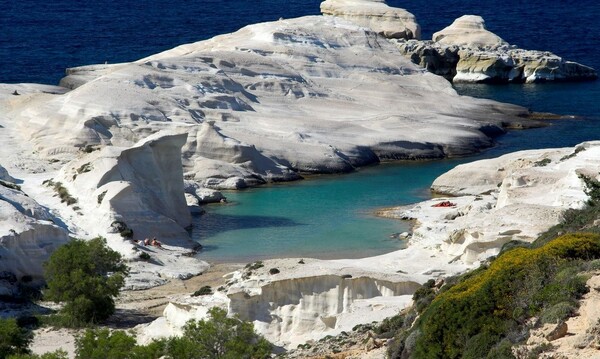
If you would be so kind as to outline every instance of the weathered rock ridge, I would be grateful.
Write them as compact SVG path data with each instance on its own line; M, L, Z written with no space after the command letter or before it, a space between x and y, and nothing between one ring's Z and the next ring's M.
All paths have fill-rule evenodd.
M185 177L212 188L238 188L273 181L300 179L298 172L321 173L344 172L382 160L436 158L469 154L493 144L491 137L503 132L502 126L517 123L525 127L536 124L522 117L528 113L521 107L458 95L446 81L430 74L403 58L395 46L369 29L355 25L336 16L313 16L248 26L234 33L179 47L127 64L88 66L70 71L61 84L74 88L66 94L31 93L10 98L8 116L41 155L51 158L72 158L77 149L90 145L130 146L149 135L163 129L189 133L182 155Z
M395 41L396 44L404 56L431 72L442 76L454 82L501 83L528 83L552 81L573 81L592 80L597 78L597 72L590 67L566 60L556 55L546 51L524 50L508 44L498 36L486 30L484 21L480 16L467 15L458 19L450 26L434 34L432 41Z

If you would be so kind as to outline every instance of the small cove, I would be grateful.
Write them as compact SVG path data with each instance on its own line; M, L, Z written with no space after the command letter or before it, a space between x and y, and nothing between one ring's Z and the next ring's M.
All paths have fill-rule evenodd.
M277 257L312 257L324 259L359 258L385 253L403 248L404 241L390 238L392 234L411 230L408 222L375 217L372 213L379 208L409 204L431 198L429 186L436 177L459 164L492 157L520 150L572 146L584 141L600 138L600 119L594 117L598 112L597 96L599 87L596 82L588 83L495 86L481 85L461 85L456 88L462 94L519 104L534 110L580 116L574 119L553 121L548 127L521 131L511 131L497 139L497 145L474 156L437 161L389 163L363 168L351 174L315 176L309 179L292 183L269 185L242 191L230 191L225 193L231 203L205 206L206 214L194 218L193 238L205 247L198 257L211 262L244 262Z

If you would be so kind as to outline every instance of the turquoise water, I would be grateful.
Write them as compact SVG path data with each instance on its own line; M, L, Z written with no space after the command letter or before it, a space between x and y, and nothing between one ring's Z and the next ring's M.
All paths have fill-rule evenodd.
M577 119L556 121L544 128L511 132L497 139L496 146L477 155L464 158L426 162L408 162L380 165L361 169L352 174L321 176L293 183L271 185L243 191L225 193L231 204L205 206L207 214L195 218L195 227L191 235L205 247L199 257L212 262L248 262L260 259L278 257L355 258L380 254L403 248L403 241L390 238L391 234L409 230L411 223L374 217L373 212L379 208L413 203L430 198L429 186L436 177L461 163L497 156L518 150L572 146L587 140L600 139L600 120L598 116L600 99L598 82L589 83L499 86L473 85L456 86L459 93L519 104L538 111L577 115Z

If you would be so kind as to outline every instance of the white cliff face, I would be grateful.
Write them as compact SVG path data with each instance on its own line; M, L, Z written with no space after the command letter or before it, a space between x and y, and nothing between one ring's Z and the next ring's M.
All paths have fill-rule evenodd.
M242 319L253 322L256 330L276 345L293 348L302 343L349 330L358 324L381 320L394 315L410 304L414 292L421 284L403 274L387 271L377 271L369 267L343 265L334 261L323 261L305 258L300 264L298 259L278 259L264 262L264 267L256 269L245 269L231 274L227 287L211 296L178 298L165 309L163 316L148 326L140 328L140 341L147 342L153 338L181 334L181 328L189 319L204 319L210 307L217 306L228 309L229 313L237 315ZM270 274L271 268L277 268L280 273Z
M433 41L399 41L395 42L401 52L408 58L431 72L442 76L454 82L481 83L506 83L510 82L523 83L529 83L551 81L569 81L592 80L597 78L597 74L594 69L577 63L568 61L554 54L544 51L528 50L520 49L507 43L501 38L486 29L484 20L480 16L466 15L457 19L449 26L433 35Z
M65 166L56 180L64 184L73 196L79 200L78 204L84 217L91 217L82 221L91 223L97 235L106 236L115 231L110 225L115 221L121 221L133 230L135 239L158 237L165 243L176 244L189 237L184 229L191 224L191 218L184 195L184 187L181 160L181 148L186 142L187 134L176 134L159 132L148 137L132 147L126 148L111 146L87 154Z
M401 57L396 47L372 31L334 16L314 16L248 26L235 33L196 43L184 45L129 64L88 66L80 70L72 70L64 82L78 87L63 95L29 93L12 102L6 114L42 156L72 158L79 148L89 145L109 145L126 147L162 129L189 132L183 155L185 177L214 188L237 188L266 182L297 179L296 171L325 173L352 171L355 167L390 159L438 158L471 153L493 143L483 128L495 128L494 134L502 132L502 123L528 122L515 116L526 114L525 108L459 96L445 80L432 75Z
M320 6L321 12L325 15L330 15L343 18L361 26L369 28L387 38L417 39L421 39L421 29L414 15L404 9L391 7L386 4L384 0L327 0L322 2Z

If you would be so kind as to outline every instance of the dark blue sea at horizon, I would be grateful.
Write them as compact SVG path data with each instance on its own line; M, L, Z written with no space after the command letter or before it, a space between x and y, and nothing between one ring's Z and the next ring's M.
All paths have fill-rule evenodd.
M207 215L197 218L193 236L206 247L200 257L214 261L248 261L260 258L286 256L312 256L322 258L358 257L387 252L402 247L397 241L389 239L389 234L408 229L405 223L375 218L369 213L373 208L410 203L428 198L428 187L434 178L457 164L523 149L572 146L585 140L600 139L600 81L567 84L515 85L456 85L459 93L522 105L536 111L576 115L578 120L558 122L547 128L513 132L498 138L496 147L470 158L421 163L379 166L363 169L354 174L341 176L324 176L319 179L226 194L236 205L207 207ZM132 61L186 43L198 41L220 34L234 31L248 24L285 18L319 14L319 0L195 1L184 0L158 1L89 1L59 0L47 1L29 0L5 2L0 17L0 83L30 82L56 84L64 74L65 68L90 64ZM448 25L456 18L465 14L481 15L486 21L487 27L510 43L523 48L551 51L570 60L600 69L600 6L596 0L583 0L568 4L560 0L498 1L454 0L435 3L423 0L406 2L390 0L389 5L405 8L415 14L423 29L424 39Z

